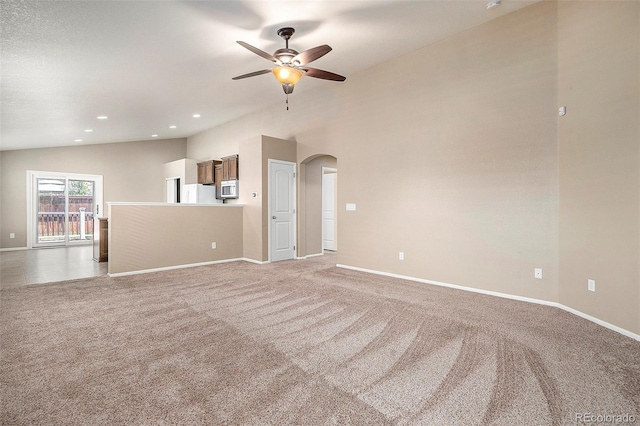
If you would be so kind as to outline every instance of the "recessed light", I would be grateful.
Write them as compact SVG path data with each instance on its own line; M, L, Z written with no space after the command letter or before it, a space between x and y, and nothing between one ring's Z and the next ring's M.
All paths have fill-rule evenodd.
M169 127L170 129L174 129L178 127L175 125L170 125Z
M74 142L81 142L84 140L80 139L75 139Z
M150 136L154 138L157 137L159 136L157 134L153 134L153 135Z
M195 113L197 114L193 114L192 117L195 118L200 118L201 116L201 114Z
M87 129L85 130L84 131L84 132L89 133L93 132L93 130L91 129Z
M100 120L104 120L108 119L108 116L104 115L99 116L95 117Z

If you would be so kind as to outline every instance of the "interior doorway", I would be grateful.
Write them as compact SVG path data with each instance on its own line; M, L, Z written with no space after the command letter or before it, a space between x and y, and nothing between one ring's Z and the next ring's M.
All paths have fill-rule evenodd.
M337 251L337 189L338 177L337 168L322 167L322 250Z
M174 177L172 178L166 178L166 203L181 203L180 196L180 177Z
M27 228L28 248L64 246L83 244L91 244L93 237L93 220L101 214L102 210L103 187L102 176L65 173L28 171L27 175L29 196L27 202L28 216L30 223Z
M299 225L301 232L299 240L300 248L297 254L302 257L310 257L326 254L325 250L332 252L338 250L339 233L338 180L339 170L337 157L327 154L316 154L307 158L300 163L300 199L301 221Z

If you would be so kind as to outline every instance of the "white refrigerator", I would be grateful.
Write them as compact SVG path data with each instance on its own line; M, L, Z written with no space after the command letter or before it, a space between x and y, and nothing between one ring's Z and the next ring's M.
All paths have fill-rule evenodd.
M224 201L220 199L216 199L216 189L215 185L189 184L185 184L183 188L183 196L180 203L203 204L218 204Z

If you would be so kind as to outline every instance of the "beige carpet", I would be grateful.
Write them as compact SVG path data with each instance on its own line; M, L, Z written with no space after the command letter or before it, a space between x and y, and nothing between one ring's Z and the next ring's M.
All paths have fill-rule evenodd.
M302 261L290 261L261 266L242 262L119 278L98 278L1 290L1 424L305 424L469 424L574 424L577 416L633 416L640 425L640 343L555 308L540 306L335 268L335 256L329 255Z

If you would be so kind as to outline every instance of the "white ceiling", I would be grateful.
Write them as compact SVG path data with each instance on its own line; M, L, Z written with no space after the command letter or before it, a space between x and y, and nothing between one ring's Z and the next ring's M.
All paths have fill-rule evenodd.
M275 33L279 27L293 26L296 30L289 47L300 51L328 43L334 50L311 65L346 76L346 82L340 83L304 77L296 86L294 94L324 85L347 84L360 71L536 2L532 1L502 0L502 5L488 11L485 6L488 0L392 1L112 1L27 1L1 0L1 131L0 150L6 150L151 139L152 133L162 138L186 137L277 102L285 102L282 88L270 74L232 82L234 76L271 67L271 63L234 43L240 39L271 54L285 44ZM108 120L97 120L98 115L108 115ZM194 113L202 114L200 118L191 118Z

